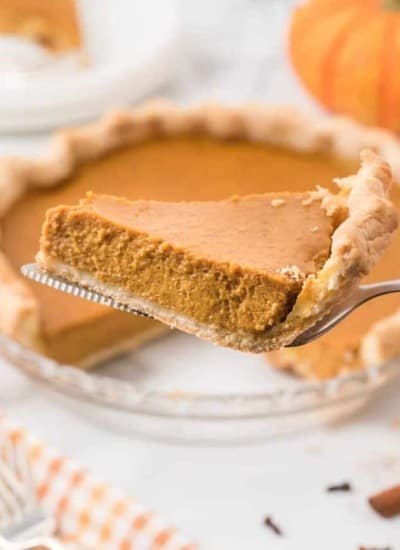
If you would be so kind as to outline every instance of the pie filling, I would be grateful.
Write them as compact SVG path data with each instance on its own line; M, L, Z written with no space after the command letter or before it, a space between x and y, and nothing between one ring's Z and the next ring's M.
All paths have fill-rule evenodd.
M61 185L46 189L29 191L15 204L2 220L2 245L9 260L17 271L22 264L31 262L37 251L41 228L46 210L57 204L74 204L89 190L99 193L117 194L132 199L179 200L217 200L234 195L288 191L307 191L318 185L330 188L333 178L346 176L356 171L358 163L319 154L302 154L287 150L238 140L221 141L199 136L157 139L128 146L82 166ZM156 322L111 310L80 299L56 292L41 285L27 282L32 292L39 301L48 354L60 361L67 361L73 364L90 363L92 357L101 355L101 350L119 346L118 328L120 325L124 342L133 341L138 333L142 336L161 326ZM308 376L334 376L344 367L359 368L358 349L360 339L374 322L396 311L400 306L398 296L387 296L368 304L323 338L304 347L276 352L273 358L274 363L285 358L286 365ZM368 278L370 282L398 277L396 261L400 245L400 235L394 242ZM396 186L392 191L392 199L400 208L400 191ZM20 227L24 227L24 239L21 238ZM295 235L301 233L296 227ZM290 362L287 355L290 350Z
M321 205L321 201L310 193L282 194L278 193L216 202L193 202L165 203L153 201L131 202L113 197L90 195L76 207L57 207L48 212L42 234L39 261L50 269L60 270L65 265L82 274L88 274L100 283L121 289L131 294L201 323L233 332L262 332L285 319L302 287L302 283L306 276L317 271L328 259L333 223ZM296 235L299 226L302 230Z

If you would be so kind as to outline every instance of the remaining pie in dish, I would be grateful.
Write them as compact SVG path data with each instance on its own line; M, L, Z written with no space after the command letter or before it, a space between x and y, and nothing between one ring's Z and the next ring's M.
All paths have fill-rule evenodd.
M54 138L52 149L45 158L35 159L8 158L0 161L0 202L1 232L0 291L1 295L0 326L1 331L61 362L89 366L137 345L166 331L162 325L147 319L111 310L22 279L17 272L22 264L31 262L37 251L41 228L46 210L58 204L74 204L88 191L120 195L129 199L182 200L218 200L234 195L285 191L297 192L308 191L318 185L331 188L332 179L345 177L359 170L360 150L371 147L390 163L396 182L400 181L400 145L396 138L384 131L365 128L345 119L334 117L322 119L304 115L290 108L251 106L231 108L212 105L181 109L165 103L153 104L130 111L115 113L93 124L62 132ZM344 370L362 368L368 356L368 362L400 354L400 324L395 312L400 309L400 298L389 295L367 304L328 335L305 347L274 352L288 367L308 376L333 376ZM398 259L400 239L399 234L367 280L378 281L398 277ZM400 207L400 188L394 185L391 198ZM375 343L368 346L372 353L359 352L373 336ZM288 361L287 352L296 353Z
M53 52L58 53L78 49L82 46L82 42L76 7L74 0L3 0L0 4L0 33L7 35L16 35L33 41L40 46Z
M223 345L244 351L261 352L279 348L289 343L318 319L366 274L389 243L397 224L397 213L387 198L391 180L388 165L374 154L363 152L363 166L357 175L341 181L342 189L338 196L326 190L302 193L278 193L237 197L223 201L163 202L141 200L134 202L111 196L90 194L76 206L59 206L48 211L42 232L38 263L45 270L98 291L170 325Z

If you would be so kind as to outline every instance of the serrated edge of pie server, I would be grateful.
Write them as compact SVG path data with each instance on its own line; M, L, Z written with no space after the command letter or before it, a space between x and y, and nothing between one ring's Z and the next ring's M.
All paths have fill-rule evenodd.
M98 292L65 280L60 277L50 274L43 270L35 263L26 264L21 267L21 273L26 277L31 280L62 292L102 305L121 311L146 317L151 317L144 312L132 308Z

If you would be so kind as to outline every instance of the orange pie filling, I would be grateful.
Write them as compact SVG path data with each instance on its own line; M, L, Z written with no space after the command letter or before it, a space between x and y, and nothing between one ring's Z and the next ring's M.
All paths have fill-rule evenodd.
M68 273L75 280L91 277L111 290L117 288L200 323L234 332L262 332L284 320L291 309L306 277L320 269L329 256L333 221L321 205L321 200L310 193L276 193L212 202L185 202L129 201L105 195L90 195L75 207L59 206L48 211L42 233L38 261L51 271Z
M191 137L156 139L126 147L95 161L85 164L61 185L50 189L30 191L13 206L3 220L3 247L13 266L17 269L24 263L31 262L36 252L45 211L56 204L74 204L89 190L99 193L116 194L130 199L181 200L201 201L222 199L228 196L288 191L295 192L311 191L317 185L331 187L332 178L345 176L357 171L357 163L315 154L303 154L269 146L241 141L219 141L204 137ZM158 323L118 312L32 284L31 289L40 304L47 353L58 360L78 364L91 363L104 352L125 342L127 347L139 332L144 339L162 328ZM333 376L345 368L357 368L361 366L358 356L359 341L375 321L396 311L400 305L400 300L392 296L371 302L324 338L303 348L274 352L270 359L277 364L295 369L301 374L318 377ZM400 241L398 236L369 278L374 281L398 277L395 259L398 254ZM250 318L250 306L242 321L256 328L265 325L269 320ZM291 281L286 287L286 297L281 303L287 307L291 299L290 291L296 291L296 281ZM400 206L400 192L397 187L392 193L393 201ZM327 255L326 243L320 250L319 262ZM24 238L21 239L20 227L24 227ZM294 237L300 232L293 230Z

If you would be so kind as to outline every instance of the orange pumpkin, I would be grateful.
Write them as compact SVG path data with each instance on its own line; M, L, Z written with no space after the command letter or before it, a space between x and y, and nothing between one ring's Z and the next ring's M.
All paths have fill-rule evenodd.
M324 106L331 111L351 116L364 123L386 127L400 132L400 0L307 0L294 11L289 37L290 56L295 69L308 91Z

